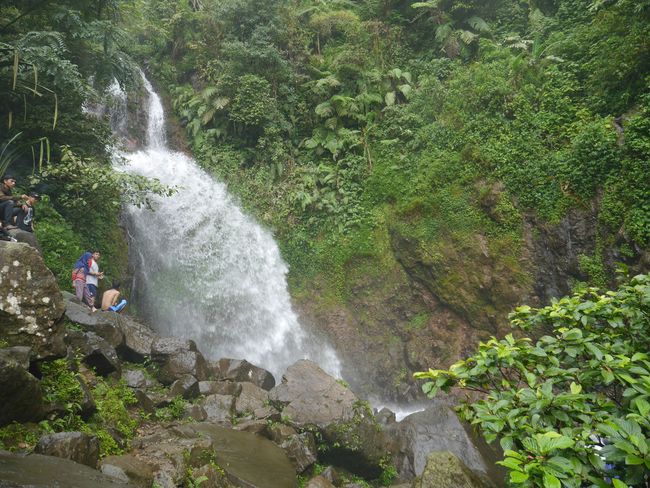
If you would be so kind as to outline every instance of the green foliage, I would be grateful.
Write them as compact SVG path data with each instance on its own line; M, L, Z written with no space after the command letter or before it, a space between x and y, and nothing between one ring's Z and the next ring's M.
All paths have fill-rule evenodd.
M385 458L380 461L380 466L382 470L378 480L382 486L391 486L393 482L397 477L398 473L396 467L392 463L392 462L389 458Z
M63 218L53 207L50 198L44 194L38 204L35 228L35 233L44 250L43 257L46 265L53 273L57 279L59 286L65 289L70 286L70 279L71 265L84 251L80 238L70 223Z
M0 449L12 451L17 451L32 448L36 445L40 437L40 430L33 424L22 424L15 422L13 422L1 428L0 429Z
M57 404L72 413L78 413L83 399L83 394L80 383L75 374L70 368L67 359L60 359L49 362L42 363L41 372L43 376L41 382L41 387L43 391L43 396L45 401Z
M500 340L495 338L480 344L478 354L452 365L448 370L432 370L416 373L416 377L427 380L422 389L430 396L454 386L484 394L484 399L462 405L461 415L481 430L488 441L498 440L505 451L505 460L499 463L508 468L510 484L514 486L588 486L607 487L609 479L616 478L629 486L644 486L650 476L650 425L648 421L650 409L650 361L647 353L650 342L650 276L640 275L615 290L600 295L595 288L584 289L573 296L563 298L542 309L521 306L509 316L514 328L541 336L535 341L525 337L516 338L511 334Z
M138 424L137 420L132 417L128 410L129 405L134 405L137 401L132 389L127 386L123 379L112 384L103 379L97 378L97 382L92 391L97 408L97 412L89 422L85 430L98 436L100 443L100 454L103 456L124 453L124 448L128 446L128 441L135 436L135 430ZM120 446L111 434L109 429L114 429L122 438L125 444Z
M185 411L185 407L189 404L181 396L177 396L172 400L168 406L157 409L155 413L155 418L159 421L168 421L177 420L182 419Z

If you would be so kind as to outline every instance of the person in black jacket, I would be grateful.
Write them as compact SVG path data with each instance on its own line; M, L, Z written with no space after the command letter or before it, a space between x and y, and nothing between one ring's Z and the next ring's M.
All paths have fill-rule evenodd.
M13 225L13 219L19 210L17 208L19 200L29 198L25 195L15 196L11 193L16 184L16 178L7 174L2 177L2 182L0 185L0 219L2 226L5 230L15 229L17 227Z
M34 206L39 199L40 201L40 196L36 193L29 193L23 205L17 210L15 221L16 226L21 230L32 233L34 232L34 225L35 211Z

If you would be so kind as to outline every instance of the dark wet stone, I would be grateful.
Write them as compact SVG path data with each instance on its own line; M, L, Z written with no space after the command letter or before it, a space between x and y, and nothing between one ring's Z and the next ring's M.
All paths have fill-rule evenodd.
M80 432L63 432L46 435L40 438L35 450L36 454L42 454L67 459L95 468L99 459L99 442L96 437Z
M199 390L201 395L206 395L216 394L238 396L242 390L241 384L233 381L224 380L222 381L199 381Z
M218 379L224 379L239 382L250 382L265 390L269 390L275 386L275 379L270 372L252 364L245 360L223 358L215 363L211 363L212 367L212 374Z
M248 432L243 432L224 428L208 423L196 423L181 426L177 430L191 436L204 435L213 440L217 460L235 486L241 486L253 488L295 488L295 471L284 451L269 440Z
M70 488L135 488L135 485L127 484L87 466L69 460L51 456L46 456L38 454L22 455L13 454L5 451L0 451L0 488L51 488L56 486Z
M45 412L40 381L24 369L23 365L11 359L0 359L0 427L14 421L24 422L29 421L38 421L42 419Z
M195 398L199 395L199 383L195 377L191 375L184 375L173 383L170 387L170 391L171 395L175 396L180 396L186 399L190 399Z
M66 342L70 348L74 351L81 354L83 363L92 368L100 375L105 376L115 372L121 374L121 363L114 348L104 339L92 332L68 331L66 334Z
M458 457L466 466L475 471L487 473L487 468L482 456L455 413L450 407L442 404L437 404L423 411L412 414L406 417L400 422L387 427L385 433L391 441L390 449L393 454L393 459L401 477L405 479L410 479L422 473L427 462L427 455L433 451L449 450Z
M22 369L28 370L30 365L30 358L31 348L27 346L14 346L0 349L0 361L12 361L17 363Z

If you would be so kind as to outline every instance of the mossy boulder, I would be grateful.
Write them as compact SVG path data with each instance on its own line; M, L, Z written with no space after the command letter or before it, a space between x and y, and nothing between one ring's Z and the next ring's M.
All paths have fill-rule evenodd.
M447 451L434 451L428 455L426 466L421 476L416 479L413 484L413 488L439 488L443 487L466 488L489 488L492 486L481 479L470 470L453 454Z
M42 359L65 356L66 350L63 340L64 328L61 319L64 312L63 299L54 275L46 266L40 254L28 244L0 241L0 322L3 326L0 330L0 339L10 346L31 346L31 359Z

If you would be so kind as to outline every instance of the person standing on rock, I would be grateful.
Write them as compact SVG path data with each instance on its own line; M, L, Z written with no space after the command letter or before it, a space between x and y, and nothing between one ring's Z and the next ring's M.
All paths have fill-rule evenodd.
M97 309L95 307L95 300L97 296L97 289L99 280L104 278L104 273L99 270L98 260L100 259L101 253L96 249L92 254L91 259L89 263L88 272L86 276L86 302L91 308L94 313Z
M16 178L7 174L2 177L2 182L0 185L0 218L1 224L4 230L10 230L18 228L13 223L13 219L17 212L16 206L21 199L28 199L27 195L15 196L11 193L16 184Z
M90 289L86 285L87 278L90 274L90 268L92 264L94 255L99 255L100 251L97 250L93 251L87 251L77 260L73 268L72 275L72 279L76 297L82 302L88 304L95 312L94 303L94 296L90 296Z

